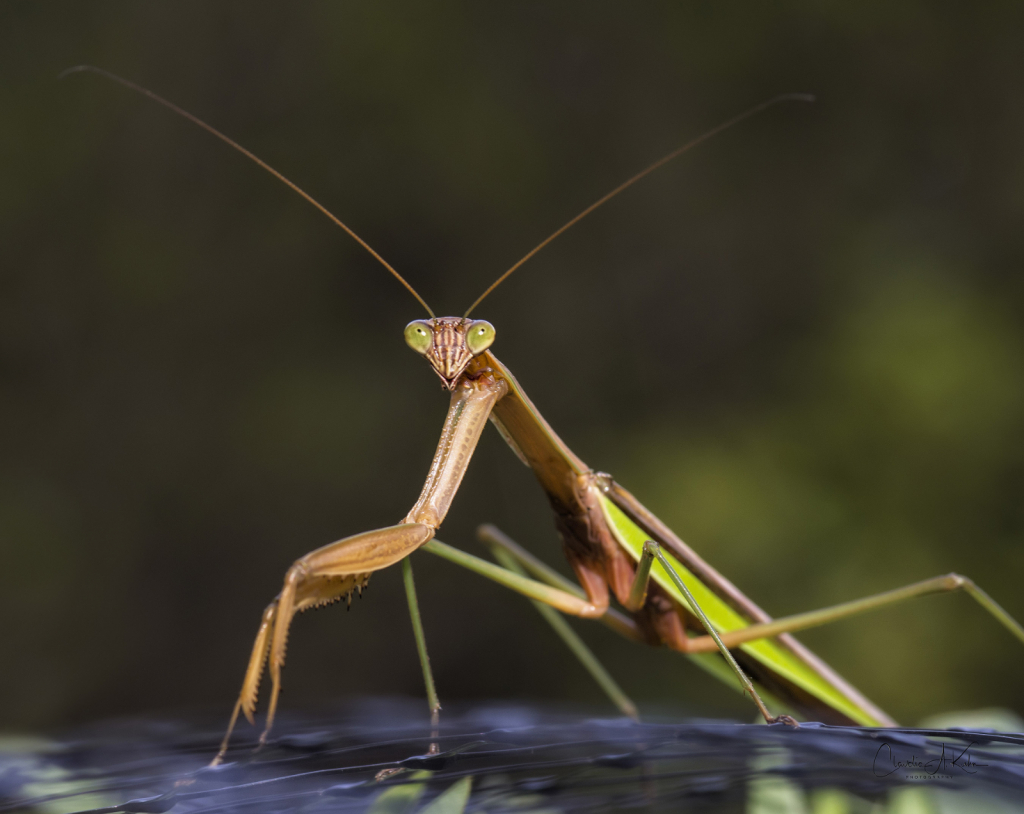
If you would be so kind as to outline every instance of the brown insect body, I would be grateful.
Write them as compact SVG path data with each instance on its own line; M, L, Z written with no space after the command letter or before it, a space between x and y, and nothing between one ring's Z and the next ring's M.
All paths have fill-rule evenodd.
M375 257L416 299L431 317L408 324L404 337L412 349L425 356L452 396L449 411L420 497L401 523L338 540L301 557L287 571L282 591L264 611L238 700L215 764L224 757L239 713L252 720L261 676L268 665L272 684L263 742L271 729L278 701L289 626L295 614L360 592L373 572L401 562L435 730L440 706L433 684L408 556L422 547L569 615L598 619L625 636L695 655L717 651L768 722L776 721L758 695L746 673L794 709L825 721L874 725L893 725L890 718L792 637L791 633L928 593L964 590L1022 643L1024 628L968 578L953 573L836 606L774 620L697 554L610 476L590 469L561 440L525 394L509 370L488 350L495 337L493 325L467 316L500 283L564 231L645 176L719 132L782 101L813 101L804 94L784 94L762 103L695 138L633 176L560 227L493 282L462 317L437 317L411 285L356 233L301 188L213 127L145 88L95 67L79 66L64 73L90 70L137 91L198 125L272 174L329 218ZM565 551L583 592L492 527L481 527L477 535L492 544L497 558L512 565L500 567L433 540L454 498L488 418L524 464L530 467L549 499ZM664 553L662 548L743 625L719 633ZM631 522L630 531L647 538L640 553L625 548L636 544L613 531L613 508ZM635 716L635 707L605 672L599 676L593 664L588 667L624 712ZM764 643L776 655L754 658L747 643ZM630 619L609 608L611 594L630 612ZM649 578L655 557L665 572L657 580ZM668 592L670 586L690 605L687 609ZM523 577L525 567L539 579Z
M629 597L636 574L636 565L617 541L598 502L603 494L609 497L654 540L674 554L751 623L771 621L771 617L664 526L634 496L617 484L609 474L590 469L557 435L530 400L509 370L488 350L469 361L465 376L473 377L486 373L504 382L509 392L495 403L490 418L517 455L530 467L548 497L567 559L594 610L587 615L599 617L608 611L611 595L629 612L636 626L634 637L655 645L663 645L682 653L711 651L715 647L701 621L671 597L662 587L652 580L640 607L629 606ZM757 661L738 651L736 656L747 672L793 710L828 723L847 724L856 723ZM778 636L792 652L813 665L835 685L873 711L879 720L891 723L891 719L790 634Z

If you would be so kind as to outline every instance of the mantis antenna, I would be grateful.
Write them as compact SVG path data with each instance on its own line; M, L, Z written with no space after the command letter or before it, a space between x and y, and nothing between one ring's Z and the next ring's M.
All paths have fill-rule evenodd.
M809 94L787 93L769 99L722 123L671 152L627 180L590 205L542 241L494 281L473 303L465 312L464 317L468 316L487 296L513 273L552 241L599 207L641 179L694 147L716 135L778 103L792 101L815 102L815 97Z
M405 279L365 241L348 226L310 195L293 182L248 150L197 117L151 91L111 72L89 65L79 65L63 71L58 78L62 78L70 74L80 72L92 72L124 86L149 98L199 126L248 158L279 180L311 204L349 235L397 279L415 298L433 319L434 313L427 303Z

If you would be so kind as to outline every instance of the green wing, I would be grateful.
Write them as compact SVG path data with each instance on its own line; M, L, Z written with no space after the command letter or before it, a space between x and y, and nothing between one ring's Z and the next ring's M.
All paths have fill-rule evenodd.
M775 639L761 639L740 645L740 649L776 673L861 725L870 726L885 726L874 715L851 700L796 654ZM663 552L718 632L723 633L747 627L751 622L738 613L718 596L663 547ZM605 517L619 542L634 559L639 560L644 543L651 537L634 523L607 497L602 496L602 505ZM736 677L717 653L688 654L699 665L738 690L740 685ZM670 579L661 564L655 560L651 574L655 581L684 607L689 608L689 604Z

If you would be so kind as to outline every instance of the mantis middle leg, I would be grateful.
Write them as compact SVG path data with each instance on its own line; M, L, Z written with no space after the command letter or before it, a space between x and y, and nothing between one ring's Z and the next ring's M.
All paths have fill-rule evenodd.
M495 581L530 598L568 614L586 618L597 619L628 638L641 641L647 641L633 621L609 608L606 593L602 604L586 601L578 588L524 551L494 527L481 527L480 536L484 541L514 555L528 569L539 575L545 582L530 579L507 568L498 566L435 540L426 545L424 549ZM744 692L748 693L768 724L780 721L795 725L795 720L788 716L774 716L761 699L749 678L735 660L724 644L720 644L719 649L739 680ZM611 698L620 708L624 708L621 697L605 688ZM705 617L705 623L712 636L718 635ZM643 581L646 572L640 572L635 584ZM596 679L604 686L602 678L595 674ZM626 705L632 708L632 703L625 698ZM699 607L693 599L692 604L700 612ZM689 594L684 584L682 591Z

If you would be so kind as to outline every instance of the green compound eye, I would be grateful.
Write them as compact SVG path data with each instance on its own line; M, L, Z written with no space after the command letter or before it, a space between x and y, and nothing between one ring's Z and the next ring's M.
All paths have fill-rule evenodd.
M478 320L471 323L466 331L466 343L469 350L474 356L480 354L492 344L495 338L495 329L489 322L482 320Z
M432 345L433 333L431 326L425 321L421 320L411 322L407 325L404 331L405 339L407 343L413 350L422 355L426 354Z

